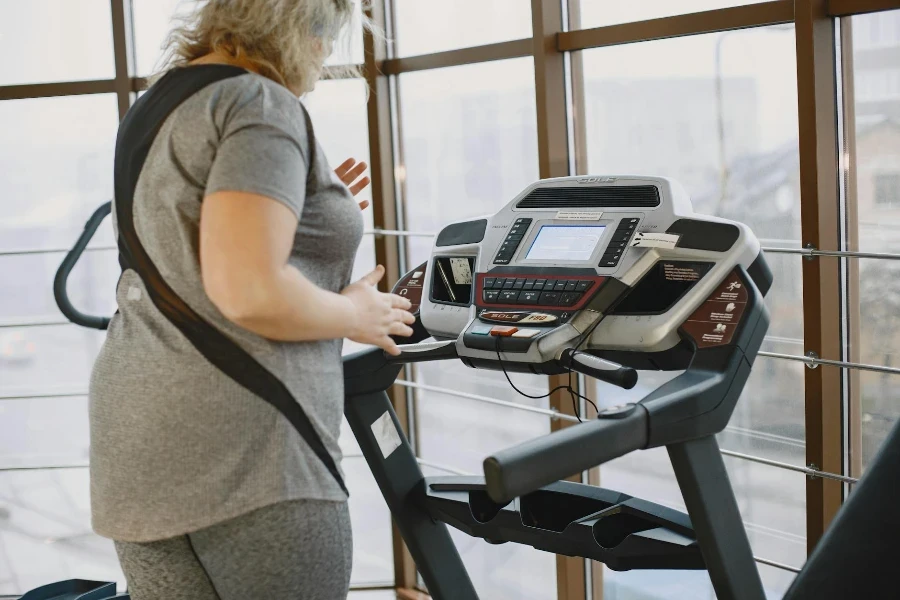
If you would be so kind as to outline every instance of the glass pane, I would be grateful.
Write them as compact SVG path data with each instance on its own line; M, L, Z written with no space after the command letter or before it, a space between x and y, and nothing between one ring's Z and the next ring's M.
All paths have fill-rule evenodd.
M114 146L118 124L118 114L115 94L0 101L0 250L70 247L82 230L87 219L99 205L111 199L113 183L112 171ZM95 244L113 244L110 227L106 226L104 235L95 236Z
M451 222L494 212L511 200L528 185L539 178L533 60L524 58L405 74L400 76L400 100L404 165L399 168L399 176L405 187L407 230L434 233ZM415 237L408 240L409 264L416 265L427 260L433 239Z
M12 321L20 323L50 318L63 319L56 305L52 287L55 274L65 256L61 253L0 256L0 323ZM70 274L67 288L71 301L76 308L87 314L110 317L115 309L115 288L121 270L116 250L86 251Z
M163 57L163 47L168 35L175 25L174 18L189 14L198 3L198 0L133 0L134 27L135 33L135 50L138 74L142 76L151 75L161 68L161 61ZM333 53L325 63L330 65L347 64L360 64L364 61L363 52L361 17L361 5L356 1L353 19L336 42ZM200 0L200 5L206 1Z
M768 1L766 0L642 0L635 2L625 2L617 0L581 0L579 9L581 16L580 28L590 28L692 13L758 3Z
M0 329L0 396L86 392L91 369L105 337L105 332L77 327L73 325L56 325Z
M87 464L89 457L89 442L87 397L65 397L0 401L0 469L13 467L26 468L53 466L67 466Z
M470 473L482 473L482 460L492 453L536 437L550 433L550 419L546 416L489 404L449 394L417 390L418 445L421 458L436 465ZM556 596L555 560L553 555L518 545L494 546L451 529L451 533L480 597L539 600ZM546 399L534 400L521 396L514 391L501 373L470 369L459 363L426 363L417 366L417 382L432 386L545 408L549 406ZM548 392L546 377L510 374L517 387L533 396ZM427 468L426 475L445 475L449 473Z
M115 76L110 5L109 0L82 0L76 3L69 0L0 0L0 13L3 25L0 29L0 55L8 57L0 63L0 85L105 79L111 79Z
M806 561L805 514L805 479L804 475L725 456L726 466L755 555L799 567ZM685 507L667 453L663 447L638 453L633 453L601 466L600 480L603 487L637 496L650 501L684 511ZM646 571L641 578L615 575L603 584L624 595L613 598L667 599L672 597L697 598L714 598L708 576L705 572L686 572ZM769 597L781 597L793 579L792 573L776 569L762 569L761 574ZM672 584L680 590L679 594L672 593Z
M399 56L411 56L505 41L532 37L532 29L530 5L526 0L456 0L450 3L439 0L393 0L396 27L395 38L395 53Z
M359 585L367 585L393 583L394 575L394 568L392 546L392 531L390 513L376 482L364 458L358 456L345 458L341 465L345 474L350 495L349 505L352 525L353 545L353 565L350 584Z
M182 15L189 14L197 3L195 0L133 0L133 25L135 41L135 53L137 72L140 76L146 76L154 73L161 67L160 62L163 56L162 46L174 25L173 18Z
M855 144L856 188L850 198L855 201L855 211L849 211L851 232L859 251L900 254L900 58L900 10L852 17L852 109L856 127ZM851 263L851 274L858 273L858 312L851 307L851 342L854 346L853 361L900 368L900 261L866 259ZM896 392L900 376L869 372L850 372L851 386L856 385L861 402L862 466L866 466L878 450L900 413Z
M673 177L687 188L697 213L718 215L749 224L766 247L800 247L800 208L795 43L792 27L769 27L583 51L588 170L593 175L643 174ZM805 464L804 365L776 359L759 358L727 428L718 438L725 449L799 465ZM805 480L801 475L727 457L732 482L757 555L798 566L805 561ZM796 256L768 253L767 258L776 280L766 299L772 322L763 350L792 354L803 354L802 260ZM664 449L627 456L601 468L601 485L666 504L682 506L681 496ZM686 588L683 597L711 597L707 575L656 574L643 579L615 574L607 585L637 586L646 597L667 597L660 590L675 581ZM600 383L593 386L598 402L605 407L640 398L678 373L641 372L638 386L628 394ZM792 579L771 568L765 576L766 588L780 595Z
M0 551L0 595L17 595L39 586L65 579L77 578L105 581L118 581L120 591L125 589L125 581L120 569L112 541L99 537L92 532L90 521L89 498L89 480L87 468L47 471L0 472L0 548L7 551Z

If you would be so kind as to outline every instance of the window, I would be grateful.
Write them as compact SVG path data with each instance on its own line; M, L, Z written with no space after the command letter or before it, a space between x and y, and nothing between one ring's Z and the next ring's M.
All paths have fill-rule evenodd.
M580 13L580 23L577 28L590 28L645 20L759 3L767 0L642 0L638 2L624 2L612 0L581 0L578 9ZM571 16L577 22L579 15L575 13Z
M146 76L154 74L161 66L163 55L162 47L174 24L174 18L187 14L199 3L192 0L132 0L132 8L134 20L134 41L137 75Z
M856 94L847 109L852 115L855 153L850 164L855 167L855 177L849 180L847 220L848 238L851 250L878 253L900 253L900 94L883 94L873 97L869 90L894 90L900 66L900 15L899 11L855 16L842 22L852 30L853 48L844 50L851 53L852 68L849 72ZM892 367L900 367L900 263L890 260L864 259L847 261L850 361ZM850 424L850 456L854 475L859 475L876 453L893 425L900 416L900 406L896 392L900 377L892 374L850 370L848 374L853 417Z
M393 4L395 13L396 29L394 52L399 56L418 55L511 40L531 37L532 33L530 3L524 0L455 0L451 5L440 0L395 0Z
M409 231L434 232L448 223L496 211L538 177L534 77L531 59L517 59L405 74L400 77L399 92L403 158L404 209ZM549 432L549 420L544 416L515 411L444 393L417 390L418 455L428 462L465 472L480 473L482 460L492 452ZM555 557L525 547L508 545L499 548L456 532L452 533L480 595L491 598L510 597L538 600L555 596ZM547 400L527 400L513 391L501 373L468 369L460 363L417 364L415 382L486 397L547 407ZM416 237L408 239L409 265L417 265L428 258L433 239ZM547 378L512 375L517 385L533 394L547 393ZM428 468L427 475L448 474Z
M900 208L900 173L878 174L874 178L875 188L875 204L883 207L894 208Z
M773 27L583 51L588 175L612 175L634 173L673 177L685 186L698 213L718 215L749 224L765 246L800 247L800 215L795 43L792 27ZM718 438L724 449L799 465L805 465L804 365L760 356L728 428ZM804 481L782 470L729 458L727 464L756 555L794 565L802 564L806 558ZM767 254L776 281L766 300L772 321L763 349L788 354L803 354L803 328L801 262L793 255ZM665 451L626 456L601 468L601 485L670 505L684 506ZM674 374L645 373L629 397L639 399ZM764 582L771 593L783 593L792 578L782 571L764 568ZM657 576L641 579L611 573L605 584L621 591L645 581L648 594ZM622 390L596 383L594 396L607 406L623 402ZM684 579L699 587L687 595L698 596L710 585L703 577Z
M114 68L110 4L108 0L84 0L77 2L66 0L32 0L25 2L3 0L0 4L4 26L0 35L0 53L7 58L0 65L0 85L105 79L114 78Z
M857 16L852 18L854 35L854 51L861 51L873 49L896 47L897 41L900 37L900 11L891 11Z
M538 177L534 81L532 60L526 58L405 74L400 77L399 92L402 123L402 141L407 229L417 232L436 232L448 223L493 212L501 207ZM412 237L409 241L410 265L421 264L430 254L432 239Z

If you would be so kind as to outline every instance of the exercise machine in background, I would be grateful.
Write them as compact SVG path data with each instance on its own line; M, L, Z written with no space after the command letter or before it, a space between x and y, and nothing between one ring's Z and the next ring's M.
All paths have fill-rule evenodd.
M411 299L417 317L414 336L395 358L375 347L344 358L345 414L432 597L438 600L474 600L478 597L446 526L495 543L521 543L549 552L601 561L613 569L706 569L721 600L759 600L766 598L716 439L729 421L770 323L764 300L773 280L757 239L745 224L694 214L686 192L672 180L647 177L577 177L535 182L494 216L449 225L436 237L430 260L403 277L393 291ZM583 374L626 389L634 386L641 370L684 371L642 399L601 410L598 417L496 453L484 460L484 477L424 477L386 393L407 363L459 360L471 368L552 375ZM900 523L893 508L900 468L900 434L896 428L786 596L789 600L890 596ZM614 491L562 480L636 450L666 446L688 514ZM75 323L104 330L109 319L82 314L68 302L65 279L109 209L106 205L96 212L56 276L55 293L62 312ZM31 591L25 600L99 600L115 597L115 585L75 580ZM559 392L581 393L564 385Z

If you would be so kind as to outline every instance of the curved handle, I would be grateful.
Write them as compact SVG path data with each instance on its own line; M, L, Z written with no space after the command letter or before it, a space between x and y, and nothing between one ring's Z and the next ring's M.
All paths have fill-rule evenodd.
M559 361L563 366L581 374L615 385L624 389L632 389L638 381L638 375L636 370L630 367L626 367L616 363L587 354L569 349L562 351Z
M497 503L505 504L516 498L554 482L604 463L639 449L646 447L648 436L648 418L646 410L637 404L627 412L578 424L498 452L484 460L483 465L488 495Z
M102 330L107 330L110 318L87 315L77 310L72 304L67 293L67 281L70 273L81 256L87 245L105 218L111 211L111 202L106 202L95 211L87 222L83 231L73 247L68 253L57 271L54 281L54 296L58 307L65 317L75 324L86 327Z

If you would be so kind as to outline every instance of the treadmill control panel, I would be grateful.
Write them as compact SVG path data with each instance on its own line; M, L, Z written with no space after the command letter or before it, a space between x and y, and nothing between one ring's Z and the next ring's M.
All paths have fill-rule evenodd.
M748 269L761 252L758 240L744 224L694 214L687 192L671 179L649 177L573 177L535 182L493 216L451 224L437 236L427 271L421 311L423 326L438 339L456 339L457 353L464 360L495 361L501 351L505 361L529 366L554 361L563 347L594 351L655 353L668 351L687 338L705 344L730 340L729 330L738 326L742 317L736 300L719 307L706 302L737 266Z

